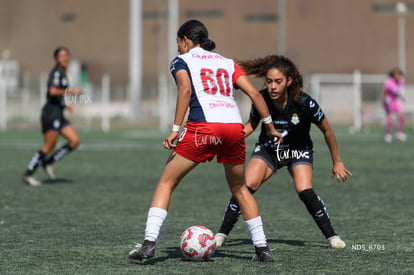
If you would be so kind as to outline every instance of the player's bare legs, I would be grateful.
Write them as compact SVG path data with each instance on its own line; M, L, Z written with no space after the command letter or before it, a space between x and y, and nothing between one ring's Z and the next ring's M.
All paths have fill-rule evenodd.
M244 165L236 165L224 164L226 176L227 181L231 192L236 199L239 203L242 213L244 219L249 220L258 216L259 216L259 212L257 204L255 200L248 190L245 184L244 173Z
M345 244L335 232L331 224L327 210L325 205L322 199L317 195L313 189L312 184L312 167L309 165L297 165L292 168L291 171L296 191L299 197L305 205L309 213L312 217L328 241L332 248L344 248Z
M44 135L44 143L41 150L46 155L50 153L54 148L59 137L59 132L57 131L47 131Z
M171 195L175 188L183 177L195 167L199 164L198 163L187 159L179 155L174 152L173 151L164 169L160 179L154 192L152 200L151 207L155 207L167 210L170 202Z
M72 125L68 125L61 130L61 134L68 142L69 147L73 150L74 149L75 149L79 146L80 142L80 139L78 134L74 127Z
M252 158L247 166L245 175L246 181L247 186L250 193L254 193L257 189L258 190L261 184L271 177L273 171L267 165L263 160L256 158ZM224 244L226 240L228 235L231 231L238 220L241 213L240 208L235 196L232 196L227 207L222 223L218 232L216 235L216 247L220 247Z
M78 147L80 143L80 139L78 134L75 129L71 124L61 129L60 133L54 132L60 134L68 141L68 143L57 149L49 159L44 162L43 166L46 172L50 179L56 179L54 172L53 166L54 162L58 161L62 159L72 151ZM47 152L51 152L54 146L49 148L45 142L46 149L50 151ZM57 136L55 142L56 144Z
M236 165L224 163L226 177L229 187L234 197L237 201L240 207L244 219L245 219L251 238L256 250L256 260L268 262L273 261L273 257L267 244L266 238L264 233L262 221L259 215L259 210L256 201L253 196L249 191L245 182L245 173L244 164Z
M294 186L295 184L295 189L298 194L303 191L307 189L311 189L312 187L312 173L313 175L312 167L309 165L296 165L296 166L292 168L291 173L293 178Z
M144 242L142 244L137 244L134 249L129 252L129 258L134 259L141 260L145 258L150 258L154 256L155 248L155 243L158 237L162 225L166 218L170 200L172 193L183 177L191 170L198 165L198 163L187 159L173 152L172 152L169 158L154 192L150 208L148 214L146 225Z
M258 190L262 183L272 176L273 172L263 160L256 158L252 158L247 165L245 177L247 186L250 193L254 193L257 189ZM236 199L233 195L227 207L223 221L219 230L216 236L216 246L221 247L226 240L228 235L231 231L238 220L241 213L239 205Z
M269 179L273 174L273 170L262 160L258 158L252 158L247 166L246 171L246 183L249 189L254 190L254 191L258 190L262 183L263 183Z

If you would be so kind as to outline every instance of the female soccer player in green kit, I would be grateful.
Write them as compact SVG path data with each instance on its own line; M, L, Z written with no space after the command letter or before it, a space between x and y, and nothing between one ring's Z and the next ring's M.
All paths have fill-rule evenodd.
M41 115L42 132L44 136L44 143L41 149L35 153L31 160L23 177L24 182L32 186L38 186L42 184L39 180L35 179L33 175L39 165L42 165L50 179L55 179L53 167L54 162L60 160L76 148L80 144L80 139L75 129L64 116L63 112L65 108L72 108L66 105L64 95L78 95L81 91L77 88L68 90L69 84L66 71L70 61L70 57L69 50L64 47L57 47L54 52L54 58L57 63L49 75L47 89L47 100L42 110ZM59 137L61 134L68 142L57 150L47 159L47 155L52 152Z
M314 191L312 181L313 146L310 134L310 129L312 122L320 129L324 136L333 161L332 176L339 181L344 181L352 174L345 167L340 157L334 134L322 110L314 99L302 91L303 84L302 77L294 63L286 57L280 56L269 56L262 58L241 62L240 65L247 75L254 75L265 78L266 88L261 91L271 114L273 123L276 129L284 135L283 143L277 145L266 135L262 126L259 138L246 169L246 183L252 194L280 168L286 166L291 174L297 194L302 201L324 235L332 248L345 248L345 242L337 235L332 226L324 203ZM228 206L220 229L216 236L216 246L219 247L223 245L237 220L241 212L236 199L232 197ZM258 127L260 120L256 109L253 105L249 121L244 125L244 132L247 137Z

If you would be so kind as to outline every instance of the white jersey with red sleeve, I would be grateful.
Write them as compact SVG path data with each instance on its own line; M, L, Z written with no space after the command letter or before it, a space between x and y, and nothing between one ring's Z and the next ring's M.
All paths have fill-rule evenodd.
M190 109L188 121L194 122L231 123L243 123L236 103L233 96L234 85L237 79L244 74L237 64L232 60L224 57L219 54L205 50L199 47L192 49L187 53L177 56L171 63L170 70L175 80L178 71L182 70L186 70L190 78L192 91L190 102Z

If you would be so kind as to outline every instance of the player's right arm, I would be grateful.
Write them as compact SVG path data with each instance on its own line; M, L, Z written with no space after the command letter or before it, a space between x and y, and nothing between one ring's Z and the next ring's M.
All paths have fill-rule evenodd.
M191 84L189 76L186 70L178 70L175 75L178 92L176 104L176 108L175 115L174 124L181 126L184 120L186 112L189 106L191 95ZM164 139L163 144L164 148L168 149L172 149L177 146L174 143L177 138L178 138L179 132L175 131L171 131L169 135Z

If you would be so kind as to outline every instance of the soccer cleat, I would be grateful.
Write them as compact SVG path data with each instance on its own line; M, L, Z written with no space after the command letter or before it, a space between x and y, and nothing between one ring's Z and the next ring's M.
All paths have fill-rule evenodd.
M266 247L255 247L256 253L256 255L251 259L254 261L269 262L273 262L273 256L268 246L264 246Z
M155 248L155 242L146 240L144 240L143 244L136 244L134 249L129 252L129 258L132 259L139 260L152 258L154 256Z
M346 247L346 246L345 242L338 236L336 235L327 239L329 243L332 248L341 249Z
M49 179L54 180L56 179L55 172L54 174L54 169L52 165L46 165L43 167L46 173L49 178Z
M387 143L391 143L392 141L392 135L390 134L386 134L384 137L385 142Z
M227 237L227 235L223 233L217 233L215 236L216 248L222 247L226 241Z
M403 142L407 141L407 137L404 133L400 132L399 132L395 134L396 139L397 139Z
M31 186L38 186L42 185L42 182L39 181L32 176L23 176L22 178L23 182Z

